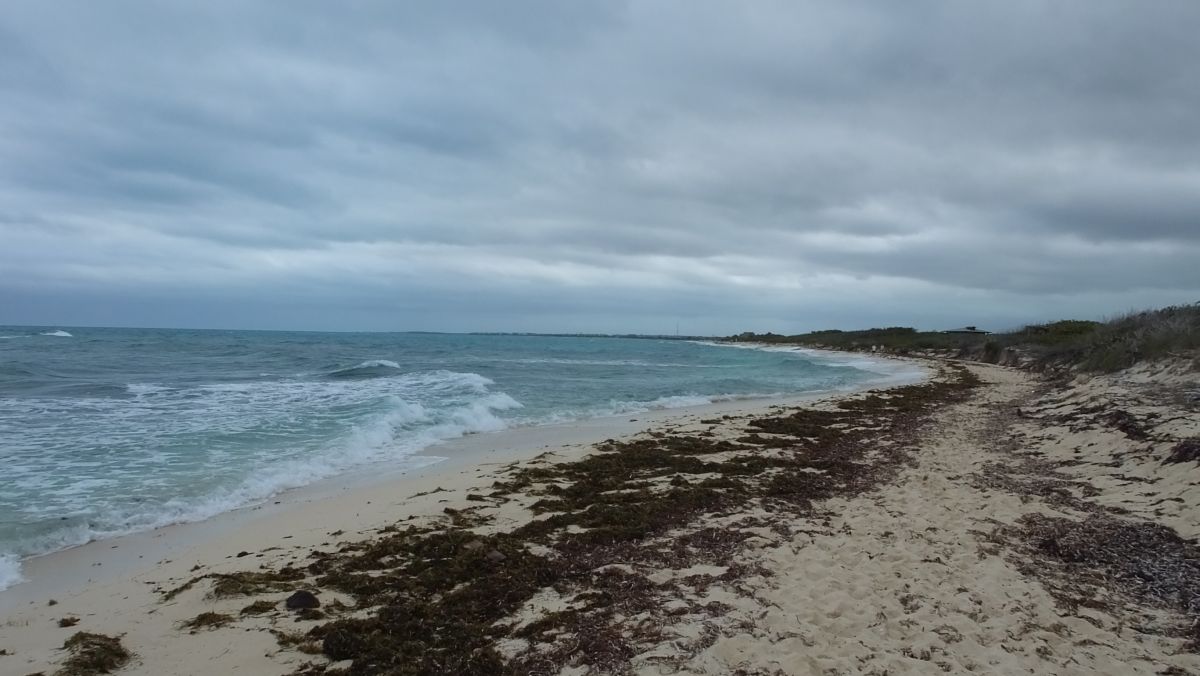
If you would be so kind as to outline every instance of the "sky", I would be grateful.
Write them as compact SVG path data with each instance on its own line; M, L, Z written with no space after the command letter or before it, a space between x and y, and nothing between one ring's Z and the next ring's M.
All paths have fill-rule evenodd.
M931 1L665 1L255 2L12 1L0 6L0 324L335 330L560 331L715 334L897 325L1005 329L1057 318L1094 318L1200 299L1200 3L1191 0Z

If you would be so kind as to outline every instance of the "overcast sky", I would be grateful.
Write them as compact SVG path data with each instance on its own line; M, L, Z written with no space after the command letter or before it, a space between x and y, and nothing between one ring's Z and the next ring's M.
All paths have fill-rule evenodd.
M1200 1L819 2L563 2L19 2L0 6L0 324L388 330L675 331L698 334L902 324L933 328L971 324L1001 329L1057 317L1088 318L1200 298Z

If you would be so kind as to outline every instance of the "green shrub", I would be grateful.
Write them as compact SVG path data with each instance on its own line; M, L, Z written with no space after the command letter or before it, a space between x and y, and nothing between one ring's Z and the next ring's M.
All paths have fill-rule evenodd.
M1193 357L1193 367L1200 368L1200 303L1132 313L1103 322L1083 320L1066 320L1027 326L1015 331L988 335L922 332L910 327L891 327L854 331L826 330L790 336L744 333L730 340L796 345L855 351L878 349L899 354L922 350L944 351L994 362L998 360L1004 349L1012 348L1024 353L1039 367L1075 367L1085 371L1110 372L1127 368L1141 361L1154 360L1174 355Z

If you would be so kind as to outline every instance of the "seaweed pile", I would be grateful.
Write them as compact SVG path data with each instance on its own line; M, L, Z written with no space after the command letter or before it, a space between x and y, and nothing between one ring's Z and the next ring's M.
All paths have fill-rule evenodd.
M1149 412L1138 417L1121 407L1129 403L1096 396L1081 405L1063 408L1073 391L1065 380L1042 391L1044 408L1015 409L1017 418L1043 428L1062 426L1074 433L1095 429L1124 441L1110 458L1082 455L1078 460L1047 461L1013 443L1009 421L998 415L993 436L1010 440L997 446L1007 456L1000 462L990 463L970 478L977 487L1008 491L1027 501L1036 500L1075 518L1028 513L1012 524L1000 524L984 538L1011 550L1010 561L1023 573L1039 580L1064 612L1095 622L1099 621L1084 611L1091 609L1122 617L1141 632L1188 636L1184 649L1200 653L1200 546L1163 525L1134 517L1129 508L1092 501L1102 492L1087 480L1070 478L1059 469L1086 463L1119 469L1130 454L1166 465L1200 460L1200 444L1196 438L1175 439L1161 431L1162 412ZM1152 456L1155 446L1177 441L1162 461ZM1154 483L1158 479L1112 473L1113 479ZM1156 617L1152 609L1167 610L1169 615Z
M1041 579L1060 606L1069 613L1078 614L1081 608L1093 608L1111 612L1126 600L1179 613L1190 620L1187 626L1170 628L1169 633L1185 633L1189 639L1186 649L1200 652L1200 549L1195 542L1182 539L1170 528L1150 522L1123 520L1108 514L1094 514L1082 521L1036 514L1024 515L1015 526L998 528L993 539L1025 549L1030 555L1017 560L1018 568L1024 573Z
M446 524L390 526L372 540L346 545L334 552L313 552L307 565L195 578L166 596L173 596L211 577L213 596L251 595L299 589L337 592L353 599L353 605L325 608L328 620L302 633L277 633L282 644L327 658L301 666L295 674L409 675L557 674L564 666L586 664L599 673L623 672L633 657L662 640L664 628L683 621L703 623L705 631L686 648L694 653L712 644L727 625L728 606L704 597L711 585L738 592L742 582L768 573L740 556L753 539L771 546L790 540L801 519L819 520L818 502L871 490L894 477L909 461L922 428L940 407L966 397L979 382L964 366L944 365L938 377L928 383L854 396L825 409L806 408L746 421L728 418L697 434L657 433L630 441L606 441L581 460L549 465L519 465L494 485L490 494L469 496L475 506L446 510ZM534 516L515 530L501 531L487 512L490 505L516 500ZM247 608L248 613L267 609L260 601ZM688 572L705 565L708 574Z
M1181 441L1172 448L1170 454L1163 461L1164 464L1180 464L1190 462L1200 462L1200 438L1190 438Z
M56 676L87 676L110 673L128 663L133 656L121 643L119 638L88 632L79 632L68 638L63 647L70 652L70 656L64 663L61 669L56 672Z

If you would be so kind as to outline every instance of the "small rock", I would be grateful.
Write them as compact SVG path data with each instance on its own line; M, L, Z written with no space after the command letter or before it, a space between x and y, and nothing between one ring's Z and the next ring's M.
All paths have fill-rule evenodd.
M294 610L312 608L316 608L320 606L320 601L314 593L304 590L300 590L288 597L285 603L287 609Z
M501 552L497 550L491 550L486 554L486 558L490 561L495 562L500 562L506 560L507 557Z
M250 554L250 552L246 551L241 551L236 554L236 558L240 558L251 555Z
M469 552L477 550L485 546L484 542L480 540L476 540L467 543L462 546L463 551Z

